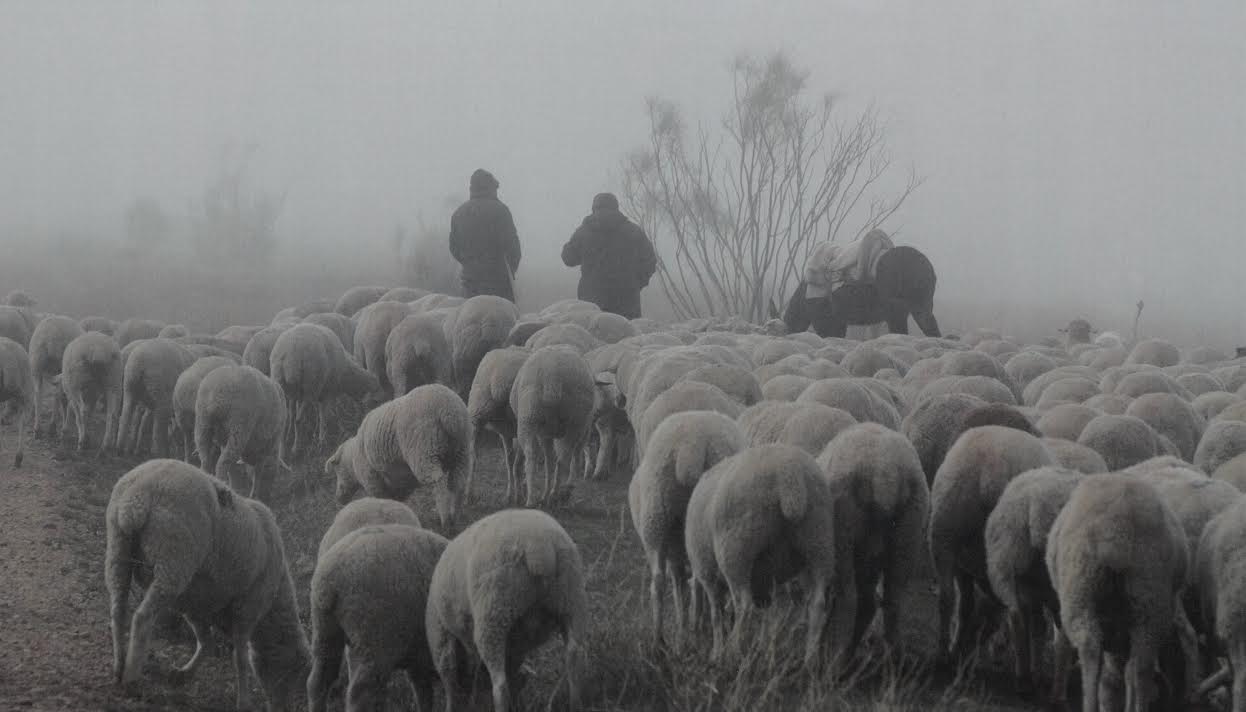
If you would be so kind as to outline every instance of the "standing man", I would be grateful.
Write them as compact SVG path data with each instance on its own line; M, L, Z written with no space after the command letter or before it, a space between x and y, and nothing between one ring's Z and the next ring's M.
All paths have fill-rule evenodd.
M568 267L582 267L577 294L579 299L597 304L601 309L631 319L641 317L640 292L649 282L656 269L656 256L652 245L643 230L620 212L617 198L608 192L594 196L591 214L584 219L562 251L562 259Z
M516 229L509 208L497 198L498 180L485 169L477 169L470 177L470 198L457 209L451 217L449 241L449 252L461 264L460 279L465 298L488 293L514 301L513 279L520 261L521 251Z

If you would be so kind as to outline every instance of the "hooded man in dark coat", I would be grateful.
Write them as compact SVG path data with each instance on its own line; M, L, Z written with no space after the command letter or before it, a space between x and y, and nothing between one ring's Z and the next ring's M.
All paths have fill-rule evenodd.
M497 198L498 180L485 169L477 169L470 177L470 199L459 207L450 218L449 252L461 265L460 278L465 298L488 293L514 301L513 279L520 261L521 249L513 219L508 207Z
M577 294L579 299L597 304L604 311L614 313L630 319L641 317L640 292L649 282L656 269L656 256L652 245L643 230L620 212L617 198L611 193L601 193L594 197L591 214L584 219L562 251L562 259L568 267L581 266L581 274Z

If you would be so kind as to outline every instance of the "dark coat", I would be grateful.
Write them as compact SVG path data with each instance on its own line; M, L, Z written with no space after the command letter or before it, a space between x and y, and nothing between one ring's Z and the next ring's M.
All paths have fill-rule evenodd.
M451 217L449 242L450 253L461 265L460 277L465 296L469 297L481 294L491 294L514 300L512 279L521 259L521 249L513 219L508 207L497 198L496 186L472 186L470 199L461 205Z
M562 250L562 259L567 266L582 268L577 294L579 299L597 304L604 311L615 313L628 318L637 318L641 315L640 290L648 284L656 269L656 256L652 245L642 229L616 209L598 209L585 218Z

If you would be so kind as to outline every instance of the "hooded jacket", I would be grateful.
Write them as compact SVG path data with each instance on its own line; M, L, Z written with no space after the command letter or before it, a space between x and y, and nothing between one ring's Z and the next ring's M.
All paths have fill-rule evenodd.
M586 217L562 250L562 259L567 266L582 268L577 294L579 299L595 303L604 311L616 313L628 318L635 318L640 316L640 290L648 284L656 269L656 256L652 245L642 229L617 210L617 202L600 198L595 201L593 213Z
M478 170L471 177L470 198L455 211L450 220L449 252L461 266L461 279L466 295L493 294L513 300L512 279L521 259L521 249L513 219L508 207L497 198L498 181L486 171Z

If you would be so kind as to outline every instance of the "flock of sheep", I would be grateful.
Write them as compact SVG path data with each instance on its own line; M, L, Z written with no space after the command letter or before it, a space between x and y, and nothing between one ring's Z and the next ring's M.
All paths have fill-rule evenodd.
M90 445L88 414L103 404L106 424L98 447L153 457L118 480L107 508L107 573L117 680L136 682L159 614L182 613L200 644L179 674L190 674L202 658L207 626L221 628L233 642L240 708L250 708L252 671L274 710L305 690L312 710L322 710L344 665L346 709L371 709L383 698L392 672L407 671L421 710L430 710L438 681L452 710L483 667L498 711L515 705L526 654L557 634L563 638L570 706L579 704L587 661L585 572L577 545L553 516L580 479L631 473L627 504L647 558L653 642L681 647L709 626L711 660L740 654L752 621L780 589L805 611L804 658L850 661L881 608L881 635L889 650L901 648L900 611L908 597L933 582L938 598L940 656L960 660L1002 625L1014 652L1016 681L1027 689L1050 677L1054 700L1066 697L1072 654L1080 661L1084 710L1146 709L1153 701L1229 695L1234 710L1246 710L1246 402L1246 359L1150 339L1130 345L1111 332L1090 341L1085 329L1030 345L983 329L946 339L891 334L865 342L782 332L781 323L700 320L671 325L620 317L571 299L526 316L507 300L361 286L337 299L284 310L266 327L230 327L213 336L135 318L120 323L37 314L29 297L15 292L0 309L0 394L15 415L20 467L27 421L67 431L72 414L80 449ZM310 593L311 642L304 632L280 532L268 506L275 479L314 452L313 442L335 449L323 465L342 507L321 541ZM474 498L476 447L496 437L503 448L509 508L474 521L451 541L426 528L405 501L417 488L431 486L442 529L455 525L465 499ZM355 433L337 443L333 410L346 401L368 409ZM53 414L40 413L41 393L59 381ZM128 602L132 581L144 591L131 617Z

